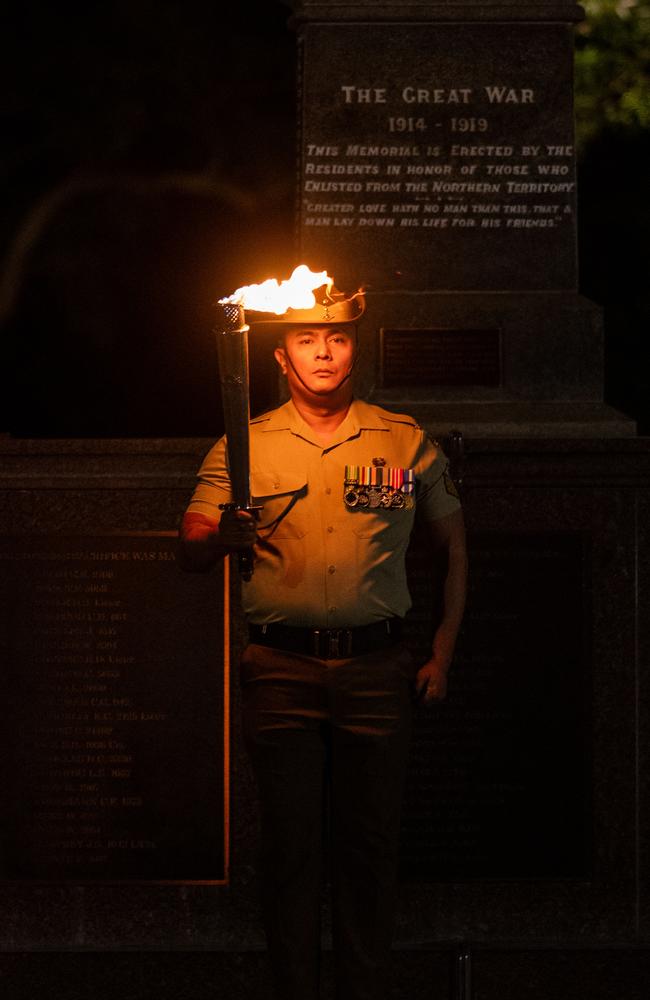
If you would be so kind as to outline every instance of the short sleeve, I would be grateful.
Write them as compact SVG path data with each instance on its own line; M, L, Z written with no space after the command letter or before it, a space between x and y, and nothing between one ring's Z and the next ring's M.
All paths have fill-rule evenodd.
M458 491L449 472L449 463L444 453L438 444L431 441L422 431L422 439L418 459L415 467L417 488L416 501L418 515L429 521L434 521L445 517L460 509L461 505Z
M207 454L197 474L197 484L187 510L189 512L206 514L211 517L220 517L219 505L232 500L231 486L227 461L226 440L223 436L211 449Z

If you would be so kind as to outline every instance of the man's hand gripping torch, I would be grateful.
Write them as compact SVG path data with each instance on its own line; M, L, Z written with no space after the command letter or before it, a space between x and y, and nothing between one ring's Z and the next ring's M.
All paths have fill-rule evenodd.
M225 511L244 511L257 520L261 506L251 505L250 486L250 456L249 433L250 406L249 395L248 332L243 305L217 302L216 307L218 319L215 330L227 445L228 460L233 500L219 507ZM252 546L238 551L238 564L241 577L245 580L250 580L254 566L254 552Z

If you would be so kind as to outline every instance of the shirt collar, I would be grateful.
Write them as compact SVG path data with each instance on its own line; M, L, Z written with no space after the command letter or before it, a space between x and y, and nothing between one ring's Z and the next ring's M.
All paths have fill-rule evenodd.
M375 408L361 400L353 399L344 420L338 429L330 447L356 436L360 430L367 429L386 431L388 428L377 412ZM311 430L299 413L292 401L290 400L271 413L260 429L263 433L282 430L287 430L316 444L320 444L313 436Z

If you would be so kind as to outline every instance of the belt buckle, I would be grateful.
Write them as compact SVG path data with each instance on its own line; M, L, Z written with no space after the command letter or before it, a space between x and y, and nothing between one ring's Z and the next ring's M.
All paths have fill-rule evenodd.
M348 628L330 629L314 629L311 634L312 648L312 656L322 659L348 658L352 656L352 630Z
M351 629L339 628L341 629L334 629L329 631L328 658L346 658L352 656L352 633Z

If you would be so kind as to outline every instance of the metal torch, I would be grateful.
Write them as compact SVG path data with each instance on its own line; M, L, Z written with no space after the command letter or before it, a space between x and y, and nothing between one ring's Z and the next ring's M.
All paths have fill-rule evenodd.
M230 476L233 500L229 503L220 505L220 509L243 510L257 517L260 507L251 504L250 481L249 421L250 415L249 392L248 337L249 328L245 321L244 309L242 305L227 303L216 303L217 325L215 329L225 425ZM253 572L254 557L253 548L238 552L238 564L241 577L249 581Z

